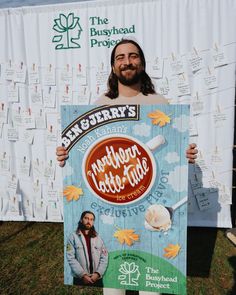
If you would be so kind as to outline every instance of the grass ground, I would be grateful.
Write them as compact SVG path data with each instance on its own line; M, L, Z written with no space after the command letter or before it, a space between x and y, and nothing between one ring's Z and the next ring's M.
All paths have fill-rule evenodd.
M57 295L68 294L98 295L102 294L100 290L95 288L79 289L76 287L63 285L63 225L54 223L11 222L0 222L0 295ZM188 228L188 295L236 295L236 248L224 235L225 231L220 229L198 228Z

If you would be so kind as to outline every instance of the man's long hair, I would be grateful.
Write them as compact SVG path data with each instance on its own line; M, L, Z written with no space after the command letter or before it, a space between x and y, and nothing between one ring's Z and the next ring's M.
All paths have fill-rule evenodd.
M138 43L132 40L126 39L122 39L121 41L116 44L112 51L111 56L111 61L110 59L111 67L112 68L113 68L115 60L115 52L117 47L122 44L126 44L130 43L137 47L141 61L142 65L144 69L141 74L140 77L140 83L141 85L140 90L143 95L154 94L156 94L155 89L150 77L148 75L145 70L146 66L146 63L143 51L142 50ZM108 84L107 82L108 89L105 95L110 98L113 99L117 98L119 96L118 89L118 79L116 75L114 74L113 69L111 69L111 72L108 79Z
M84 231L85 229L85 228L82 222L81 221L87 213L88 214L92 214L94 216L94 220L95 220L95 216L93 212L89 211L84 211L81 215L80 220L78 224L78 226L76 232L78 235L80 231ZM97 236L97 233L94 226L93 226L89 229L88 236L92 238L93 238Z

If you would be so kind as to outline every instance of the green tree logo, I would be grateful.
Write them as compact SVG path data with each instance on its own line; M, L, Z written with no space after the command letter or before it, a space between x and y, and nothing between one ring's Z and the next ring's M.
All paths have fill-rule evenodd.
M135 262L127 263L129 262L124 262L124 263L120 265L119 272L122 274L118 276L118 280L119 280L121 285L125 285L138 286L138 280L140 275L139 266L134 263Z
M54 19L54 24L53 29L60 34L53 37L52 42L56 43L60 42L57 44L55 48L56 50L63 49L68 49L79 48L81 47L78 41L80 38L80 34L81 36L82 29L79 23L79 17L75 17L73 13L69 13L67 16L63 14L59 14L59 18Z

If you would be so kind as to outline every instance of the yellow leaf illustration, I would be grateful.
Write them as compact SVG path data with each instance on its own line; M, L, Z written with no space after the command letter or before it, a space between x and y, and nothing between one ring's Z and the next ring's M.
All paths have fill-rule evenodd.
M152 124L155 125L159 125L161 127L165 126L168 123L170 123L170 117L163 112L162 112L159 110L155 110L155 111L148 114L148 117L152 119Z
M165 249L164 247L164 251L167 252L162 256L165 256L167 258L172 259L170 258L174 258L178 255L181 248L179 244L173 245L175 244L169 244Z
M139 235L134 233L135 230L131 229L119 229L114 233L114 237L116 237L120 243L120 244L124 244L124 243L128 245L129 246L131 246L134 242L139 240Z
M66 198L68 202L73 201L71 200L75 200L75 201L79 199L80 195L84 194L83 193L83 190L80 188L73 186L68 186L63 190L63 194Z

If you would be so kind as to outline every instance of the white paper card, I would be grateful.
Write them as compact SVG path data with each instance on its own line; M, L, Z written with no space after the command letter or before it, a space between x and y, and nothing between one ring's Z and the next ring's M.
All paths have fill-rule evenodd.
M90 96L91 94L88 87L86 86L80 86L79 91L74 91L73 94L73 104L78 104L85 105L89 104Z
M25 83L26 81L26 75L27 69L24 63L22 61L20 64L16 64L15 72L15 76L14 81L20 83Z
M30 67L28 73L29 85L36 84L38 84L40 82L39 73L39 68L37 64L33 63Z
M63 91L59 93L59 99L61 104L72 104L72 87L69 85L65 85Z
M45 221L46 219L47 208L46 203L43 199L36 199L34 205L34 216L36 220L40 220Z
M25 129L21 127L19 127L19 141L24 142L25 142L31 145L33 144L34 136L34 131L29 129Z
M43 106L46 108L55 108L56 104L56 87L54 86L44 86L43 89Z
M42 160L36 159L37 160L33 160L32 163L33 176L35 181L39 179L39 180L43 179L44 175L44 164Z
M6 152L2 152L0 155L0 170L2 170L2 172L9 172L10 170L10 157L8 153Z
M16 109L12 109L12 117L13 125L16 127L23 127L24 125L23 119L23 115L22 115L20 107L19 106L18 110Z
M50 161L49 163L45 163L44 168L44 177L50 179L50 180L54 180L55 178L55 164Z
M42 185L38 179L37 181L33 182L32 188L32 192L35 199L41 199L42 195Z
M163 74L163 68L164 60L158 57L156 57L150 64L149 68L150 76L154 78L162 78Z
M8 124L6 125L7 127L7 139L10 141L18 141L19 139L19 134L18 129L17 127L13 127L13 126Z
M212 117L213 115L213 121L216 128L223 127L225 124L227 120L227 114L223 112L218 109L214 112L213 111Z
M8 205L9 205L7 214L9 217L13 217L13 216L15 217L20 215L19 206L18 195L15 194L15 195L10 196Z
M186 74L182 74L177 76L177 94L180 98L180 96L189 95L191 94L189 82Z
M172 75L176 75L184 73L184 66L183 61L181 56L176 56L172 55L169 60L170 60L170 67Z
M49 129L51 130L46 130L45 136L46 144L49 145L55 145L57 142L58 134L57 130L55 130L52 128Z
M15 83L17 82L11 82L11 83L7 85L7 98L9 102L19 102L19 89L17 84Z
M60 84L72 85L72 66L71 68L69 64L67 64L67 66L61 69L60 68L59 74Z
M85 85L83 86L87 85L87 74L86 67L84 65L78 64L76 68L73 68L73 85Z
M168 95L168 94L170 90L169 82L167 77L166 77L162 79L160 79L158 80L156 84L157 84L157 92L162 95Z
M57 188L57 187L53 181L49 182L48 186L44 186L44 191L43 195L46 196L47 196L47 200L53 202L57 202L59 198L59 192Z
M57 202L48 202L48 220L53 221L60 221L62 218L60 210L60 206L59 205Z
M94 95L93 95L95 98L95 102L96 100L96 99L106 92L107 88L107 85L105 84L101 85L97 85L95 91Z
M56 85L55 72L55 67L51 64L46 67L42 68L42 84L45 85Z
M206 88L210 90L211 89L217 88L218 87L217 83L217 79L214 69L213 69L209 67L207 67L209 68L205 70L204 77L203 77Z
M14 196L16 195L18 180L14 175L12 177L8 179L7 186L7 190L10 196Z
M211 162L213 165L222 164L223 161L222 154L218 149L216 146L214 150L211 154L210 157Z
M24 156L17 161L18 170L20 177L27 178L30 176L30 163L31 163L30 159L25 156Z
M42 88L41 88L40 84L34 84L29 87L29 95L31 103L31 105L42 106L43 104L42 92Z
M15 77L15 66L10 60L9 62L5 64L5 75L4 75L6 80L13 81L14 81Z
M204 102L203 100L199 98L198 94L196 94L193 98L192 102L191 103L191 111L192 115L196 116L197 115L201 114L203 112L204 108Z
M213 65L215 68L220 67L226 65L227 65L228 62L226 56L225 52L223 47L220 47L216 46L216 48L211 49L211 52L213 60Z
M224 184L219 181L215 177L211 177L213 178L207 179L208 184L210 187L210 192L218 193L216 194L219 196L218 201L223 204L228 205L232 204L232 189L231 189Z
M198 71L204 67L203 59L200 55L195 49L194 51L193 51L189 54L188 59L191 69L193 73Z
M35 125L37 129L46 129L46 120L45 111L44 113L43 109L40 109L38 113L35 114Z
M222 185L219 190L219 201L221 204L230 205L232 204L232 190L231 190L227 187L224 185Z
M99 85L104 85L104 84L106 85L109 74L108 70L104 69L101 69L97 71L96 74L96 85L101 86Z
M31 109L28 110L23 112L22 114L22 118L23 126L27 129L34 129L35 127L35 117L34 113L32 113Z

